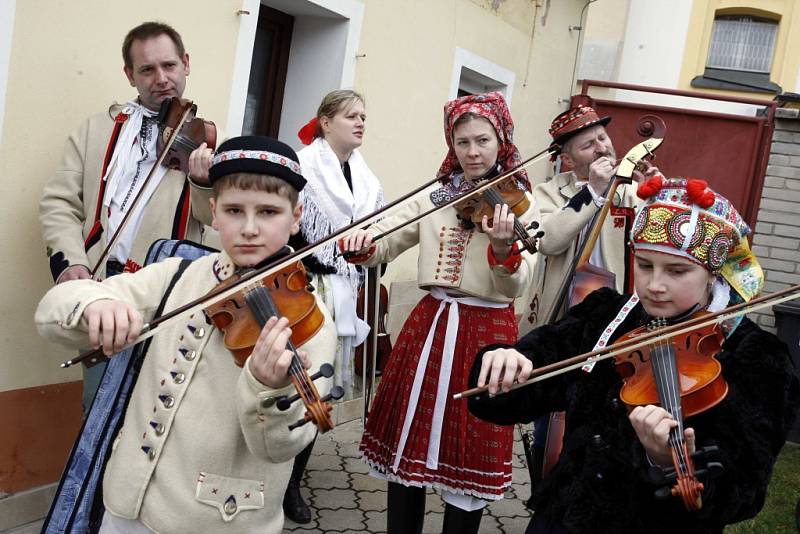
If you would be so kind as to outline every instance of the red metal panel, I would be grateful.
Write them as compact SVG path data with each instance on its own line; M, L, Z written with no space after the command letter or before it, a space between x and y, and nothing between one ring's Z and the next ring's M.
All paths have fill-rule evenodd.
M733 202L751 226L755 223L770 149L776 104L772 102L625 84L605 82L584 81L582 94L573 96L573 104L582 103L591 105L602 115L613 117L607 128L620 158L631 147L643 140L636 132L636 125L643 115L655 115L663 119L667 127L665 141L658 150L655 163L667 177L686 176L706 179L713 188ZM705 100L716 100L763 106L767 107L765 115L756 117L612 100L593 99L588 93L591 86L597 86L689 97Z

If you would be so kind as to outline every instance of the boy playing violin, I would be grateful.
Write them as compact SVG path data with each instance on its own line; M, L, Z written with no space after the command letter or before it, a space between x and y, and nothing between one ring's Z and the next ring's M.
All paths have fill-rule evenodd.
M106 512L100 532L280 532L283 524L281 504L291 469L291 459L311 441L316 431L309 424L291 431L287 426L303 418L304 406L296 402L286 411L277 410L275 398L296 393L286 374L293 356L286 346L291 333L286 318L269 318L243 368L238 367L225 345L223 336L199 309L161 331L152 340L106 469L103 482ZM192 262L175 282L180 260L171 259L99 282L78 280L57 285L46 294L34 316L41 335L75 348L88 343L110 355L136 340L144 322L151 320L171 281L175 285L166 300L165 312L205 295L239 271L265 264L291 251L286 245L290 235L298 231L302 207L297 195L305 184L296 155L290 147L271 138L251 136L231 139L221 145L210 163L212 225L219 233L224 250ZM325 319L322 328L304 344L299 354L306 369L332 362L337 336L324 306L317 305ZM323 396L329 387L328 383L317 386ZM193 173L202 163L194 160Z
M527 380L534 369L611 344L625 333L661 317L675 323L701 309L714 312L756 296L763 286L763 274L744 237L750 230L729 201L708 189L704 181L679 179L665 180L658 175L641 185L638 195L647 201L637 215L630 237L635 255L635 294L622 296L610 289L598 289L555 324L543 326L529 333L512 348L486 347L479 353L470 375L470 386L488 385L490 397L469 399L469 410L480 418L500 424L528 422L545 412L567 410L563 450L557 464L536 489L532 498L536 511L527 533L649 532L722 532L725 525L755 516L762 507L774 461L784 442L800 401L797 379L792 372L786 346L745 317L729 319L720 324L723 346L716 356L729 391L717 404L687 419L683 438L690 453L711 446L719 447L712 460L722 464L723 473L702 478L701 509L689 512L678 498L657 499L654 492L665 483L654 479L654 473L668 472L674 462L672 454L670 432L680 424L668 411L652 404L627 409L620 398L622 379L610 358L578 371L566 373L508 392L513 383ZM700 470L708 466L701 457L695 468Z

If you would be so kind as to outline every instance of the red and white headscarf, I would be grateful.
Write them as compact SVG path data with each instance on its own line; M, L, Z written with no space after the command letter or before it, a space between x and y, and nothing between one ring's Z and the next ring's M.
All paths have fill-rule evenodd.
M497 162L505 172L522 162L518 149L513 142L513 122L506 102L501 92L492 92L487 94L467 95L447 102L444 107L444 132L448 148L448 152L437 173L437 177L443 181L447 180L452 173L462 171L453 147L453 131L456 120L466 113L472 113L485 118L493 125L499 141L499 147ZM530 192L531 187L526 171L520 170L514 175Z

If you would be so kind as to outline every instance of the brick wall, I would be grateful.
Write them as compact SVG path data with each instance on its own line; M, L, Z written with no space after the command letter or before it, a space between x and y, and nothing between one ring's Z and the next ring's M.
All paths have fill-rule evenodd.
M776 121L772 144L753 241L753 251L758 258L764 270L766 278L764 293L770 293L800 283L800 110L779 108L776 112ZM771 308L750 314L750 317L767 330L774 332L775 321Z

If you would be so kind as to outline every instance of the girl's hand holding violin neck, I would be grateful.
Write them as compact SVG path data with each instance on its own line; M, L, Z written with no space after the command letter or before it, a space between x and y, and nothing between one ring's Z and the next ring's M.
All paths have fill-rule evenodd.
M83 315L88 325L89 342L91 347L95 349L101 348L106 356L110 356L124 349L126 345L132 344L139 337L143 324L143 319L141 313L131 305L125 302L117 300L104 299L92 302L85 308Z
M337 245L347 261L351 263L362 263L368 259L374 251L374 246L372 242L374 236L373 232L369 230L359 229L348 236L340 239Z
M489 225L488 216L484 215L482 221L482 230L489 238L495 258L502 263L508 256L511 251L515 235L514 232L514 213L510 210L506 204L500 205L495 205L494 215Z
M678 427L678 422L663 408L652 405L634 407L629 415L629 419L639 439L651 460L661 466L672 465L672 455L669 440L671 429ZM695 436L693 428L686 428L684 432L687 447L690 454L695 453Z
M291 351L287 349L287 343L292 333L290 328L288 319L284 318L278 319L273 316L267 322L261 331L249 359L250 369L256 379L266 386L275 389L280 389L288 386L291 382L289 378L288 371L291 364L293 355ZM310 362L305 352L297 351L305 370L310 367Z
M189 175L193 181L201 185L209 185L209 170L211 166L214 152L210 147L209 149L207 145L204 141L200 146L191 152L188 161Z
M478 387L488 386L489 395L494 395L501 391L505 393L509 391L513 384L525 381L529 378L533 369L532 361L514 349L497 349L484 353L480 372L477 383Z

